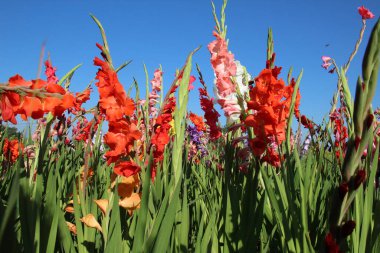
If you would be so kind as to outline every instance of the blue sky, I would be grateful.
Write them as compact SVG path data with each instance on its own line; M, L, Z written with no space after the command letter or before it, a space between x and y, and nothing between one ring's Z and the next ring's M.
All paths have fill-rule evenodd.
M213 73L210 64L207 46L213 39L212 32L215 26L212 14L210 1L204 0L181 1L175 0L147 1L76 1L72 0L58 1L16 1L3 1L0 11L0 82L5 82L10 77L18 73L27 79L36 79L41 45L46 41L46 49L58 70L57 74L59 78L76 65L82 63L82 67L78 70L73 79L71 90L75 92L83 90L95 76L97 68L92 64L94 56L100 55L94 43L102 41L97 27L88 14L93 13L102 23L107 33L114 64L118 65L127 60L134 61L118 75L126 90L135 77L143 89L145 85L144 62L152 79L154 70L161 64L164 72L164 85L167 89L174 77L175 70L182 66L188 53L199 45L203 46L194 57L194 63L198 63L209 87L213 86ZM226 21L228 28L229 48L247 69L252 76L257 76L265 66L267 29L271 27L274 33L275 51L277 55L276 65L284 67L281 76L285 79L290 66L295 67L293 72L296 76L303 68L304 74L301 83L301 112L319 122L329 111L331 98L336 88L336 76L327 73L321 66L321 55L328 55L336 59L338 64L342 65L346 62L358 36L361 25L361 18L357 11L357 7L364 5L374 13L377 19L380 15L380 4L379 0L367 1L303 1L297 0L289 1L277 0L264 1L230 0L226 10ZM348 79L353 93L357 77L360 73L361 61L370 32L376 20L367 20L367 28L362 45L348 72ZM201 114L197 89L191 92L189 108L193 111ZM98 95L95 91L88 105L92 105L97 101ZM379 106L379 96L377 91L374 101L374 107ZM218 11L223 1L215 0ZM194 87L198 88L200 84L196 82Z

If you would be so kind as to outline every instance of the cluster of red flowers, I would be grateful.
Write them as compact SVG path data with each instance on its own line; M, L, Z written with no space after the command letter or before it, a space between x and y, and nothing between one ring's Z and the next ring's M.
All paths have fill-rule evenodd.
M154 180L157 167L164 157L164 151L166 146L170 140L169 131L171 128L170 122L173 120L173 113L175 109L176 103L176 99L174 96L166 99L160 113L156 119L152 131L153 131L151 141L151 145L154 149L153 150L153 156L152 179ZM175 91L175 87L170 90L174 93Z
M170 137L169 132L172 127L171 124L173 120L173 113L175 109L176 103L176 99L173 95L176 91L182 80L183 72L180 72L176 78L176 80L169 90L165 98L164 102L160 111L158 114L157 118L153 120L153 126L151 130L151 135L150 148L153 148L153 159L152 176L152 180L154 180L157 168L160 163L164 157L164 153L166 145L170 142ZM190 90L192 86L192 83L196 80L194 76L190 76L188 86L188 90Z
M344 126L344 121L341 108L337 108L330 116L330 118L333 122L334 124L333 128L334 128L333 134L334 132L335 139L334 144L336 149L335 154L338 159L341 155L341 151L342 152L344 157L346 148L346 144L348 136L348 131L346 126Z
M253 113L248 115L245 120L245 124L250 127L253 127L255 138L249 141L249 144L255 156L261 158L262 161L265 161L274 166L279 166L281 160L277 151L278 147L285 139L285 133L287 121L290 111L291 100L295 83L293 80L287 87L283 80L278 78L281 68L275 67L273 69L269 68L267 63L267 68L263 70L255 80L255 87L251 87L250 92L250 101L247 102L248 109L253 110ZM300 95L298 90L295 105L296 113L298 110Z
M46 61L45 62L45 74L47 78L47 82L52 83L58 83L59 80L55 73L56 71L56 67L53 67L50 61L48 60Z
M52 67L50 62L46 60L45 65L46 68L45 73L47 77L47 81L39 79L29 81L25 80L19 75L12 76L6 85L0 85L0 107L1 119L5 121L9 121L14 124L17 124L16 117L19 114L23 120L27 120L28 116L34 119L39 119L43 117L45 113L51 113L55 116L61 116L66 110L75 111L81 110L81 105L89 99L90 90L88 89L81 93L77 93L75 96L57 84L58 80L55 74L56 68Z
M196 127L198 131L202 131L205 132L206 130L206 126L203 120L203 117L197 115L191 112L190 111L189 118L191 121Z
M17 122L14 116L19 115L25 120L29 117L36 119L42 118L44 114L50 112L55 116L60 116L66 110L74 106L75 104L75 99L73 95L63 89L60 85L53 83L49 83L41 79L29 81L24 80L19 74L9 79L8 85L1 87L0 88L6 91L0 95L1 105L0 103L1 116L4 121L9 121L16 125Z
M222 135L221 130L217 123L218 123L219 114L216 110L215 111L213 98L210 98L210 97L207 91L206 86L204 82L202 77L198 78L203 86L204 87L200 88L199 87L201 109L205 112L205 113L204 117L206 121L206 123L209 127L209 134L210 140L214 140L219 138Z
M115 163L114 172L119 175L125 176L127 177L136 173L140 170L140 167L133 162L130 157L135 141L141 137L141 133L138 129L134 120L131 119L135 109L134 101L128 97L122 85L119 81L116 72L106 59L102 60L95 56L94 65L99 66L100 68L97 73L96 77L97 81L96 85L100 94L99 105L99 110L109 123L109 128L104 137L104 142L109 146L110 150L106 152L105 156L108 164ZM96 45L101 49L103 54L104 50L102 46L98 44Z
M84 103L90 99L90 95L92 90L90 89L92 88L86 88L83 92L77 93L75 95L75 103L74 107L69 109L70 112L74 114L77 114L77 112L83 111L85 110L81 107L83 103Z
M19 150L21 150L22 151L24 147L23 144L16 139L10 140L7 138L4 139L3 151L4 159L9 162L12 163L14 163L17 159L19 156Z
M371 11L363 6L359 7L358 6L358 11L360 15L361 15L363 20L370 19L374 18L375 16Z
M98 126L100 122L100 118L99 117L95 117L90 121L89 121L85 118L81 121L82 122L78 121L76 126L72 131L73 135L73 139L75 139L77 141L85 141L85 142L90 138L92 138L92 134L96 132L98 128Z

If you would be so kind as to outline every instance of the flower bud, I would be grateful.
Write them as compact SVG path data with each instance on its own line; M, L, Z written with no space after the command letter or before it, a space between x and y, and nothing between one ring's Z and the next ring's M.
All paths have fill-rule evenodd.
M52 149L51 147L51 152L56 152L58 149L57 144L53 144Z
M341 233L343 237L347 237L348 236L352 233L355 228L356 224L355 221L351 220L347 221L341 228Z
M326 252L331 253L341 252L340 251L339 245L336 242L331 232L330 232L326 235L325 240Z
M355 190L365 181L366 177L366 171L363 169L359 170L358 170L354 179L354 183L353 186Z
M347 193L349 189L347 182L342 182L340 186L339 187L339 196L343 199L344 197Z

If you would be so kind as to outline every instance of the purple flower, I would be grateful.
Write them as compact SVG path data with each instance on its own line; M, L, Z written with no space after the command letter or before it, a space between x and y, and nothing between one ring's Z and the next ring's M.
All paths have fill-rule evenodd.
M194 126L189 125L187 128L187 132L188 132L190 138L191 144L195 145L196 148L199 152L200 150L201 157L207 155L207 151L205 147L206 146L206 142L204 134L202 131L198 131L196 127Z

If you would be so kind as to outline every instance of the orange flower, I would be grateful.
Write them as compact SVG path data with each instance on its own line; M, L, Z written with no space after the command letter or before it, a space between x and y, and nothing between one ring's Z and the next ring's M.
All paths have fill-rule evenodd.
M250 146L255 156L259 157L263 161L265 161L275 166L280 166L280 157L277 152L277 148L285 139L285 132L288 118L289 118L291 100L295 84L294 78L291 82L288 87L283 80L277 78L281 68L275 67L272 69L268 68L263 70L255 80L255 87L252 87L250 91L250 101L247 102L248 109L252 109L254 113L247 116L245 120L245 125L253 128L255 138L249 141ZM300 96L298 90L295 105L295 115L299 117L299 104Z
M89 100L90 98L91 90L92 92L91 88L86 88L83 92L75 94L75 111L80 111L81 109L82 104Z
M131 152L134 146L134 142L140 138L141 138L141 132L138 130L136 125L128 120L123 119L116 122L110 121L109 124L109 131L105 134L104 138L104 142L111 148L105 155L107 159L108 164L116 161L123 156L125 156Z
M119 81L116 72L104 56L104 61L96 57L93 64L100 67L95 78L99 81L95 84L97 85L100 97L99 104L100 112L109 122L109 128L104 137L104 142L109 146L110 150L106 152L105 156L108 164L115 163L114 172L119 175L129 176L138 173L140 167L132 162L130 155L133 149L135 141L141 138L141 133L137 128L135 121L130 118L134 113L135 109L135 104L133 100L128 97L123 87ZM102 46L98 44L97 45L99 49L104 50Z
M4 144L3 149L4 159L10 162L10 163L14 163L17 159L19 156L19 152L20 148L22 151L24 147L23 144L16 139L10 140L6 138L4 140Z
M38 79L39 80L26 81L19 75L15 75L8 80L8 87L15 88L15 91L7 91L0 95L1 104L0 105L1 116L4 121L10 121L14 124L18 123L15 118L18 113L24 121L29 117L36 119L42 118L44 114L50 112L55 116L60 116L66 110L74 106L75 99L71 93L67 92L60 86L54 83L47 83L46 81ZM16 93L20 91L20 94Z
M203 117L197 115L191 112L190 113L189 117L192 122L196 127L198 131L202 131L205 132L206 130L206 126L203 120Z
M109 202L107 199L97 199L99 200L94 200L94 201L101 210L103 214L105 214L107 210Z
M102 229L100 225L93 214L89 213L91 214L88 214L80 219L80 221L84 223L87 226L93 228L95 228L101 232L102 232Z
M16 124L17 122L15 116L14 108L17 107L20 103L20 97L17 93L11 92L5 92L1 94L0 95L0 111L2 120L6 121L10 121L11 123Z
M131 195L120 200L119 201L119 206L120 206L126 209L130 209L134 210L134 209L138 208L139 205L141 201L141 197L140 194L136 193L132 193Z
M132 116L135 109L135 105L133 100L128 97L123 87L119 81L116 72L112 69L110 67L108 63L96 57L94 61L94 65L101 67L98 71L96 78L98 81L96 84L99 90L100 96L99 105L102 113L106 114L106 119L110 121L115 121L120 119L124 116Z
M69 222L66 221L66 223L68 227L69 231L75 235L77 234L77 230L75 225L73 223Z
M131 176L139 172L141 168L137 165L134 163L130 161L117 161L115 165L114 170L115 174L120 175L127 177Z
M121 198L127 197L131 195L136 187L138 187L138 186L140 182L138 174L134 174L134 175L127 177L122 176L122 180L118 185L118 193Z

